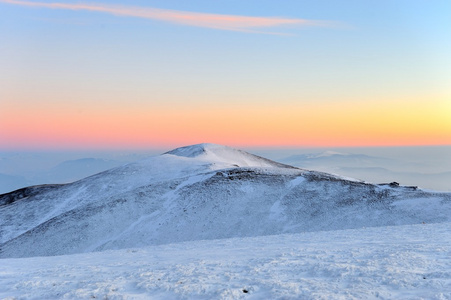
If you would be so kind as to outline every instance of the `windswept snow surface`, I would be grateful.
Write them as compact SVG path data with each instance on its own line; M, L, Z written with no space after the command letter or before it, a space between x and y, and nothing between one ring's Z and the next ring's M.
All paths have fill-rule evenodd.
M451 299L451 223L439 223L367 228L337 231L316 232L258 237L189 242L132 249L108 251L74 255L1 260L0 279L0 299L7 299L320 299Z

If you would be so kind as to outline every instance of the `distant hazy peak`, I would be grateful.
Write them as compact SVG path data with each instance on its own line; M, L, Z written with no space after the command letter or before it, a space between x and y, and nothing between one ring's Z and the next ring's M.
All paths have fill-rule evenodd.
M329 150L319 153L313 154L309 154L309 158L329 157L332 156L347 156L351 155L347 153L342 153L334 151Z

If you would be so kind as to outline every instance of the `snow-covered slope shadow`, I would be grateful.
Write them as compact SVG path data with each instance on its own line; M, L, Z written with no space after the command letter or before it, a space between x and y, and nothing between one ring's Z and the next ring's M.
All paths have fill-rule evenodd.
M349 180L323 173L309 171L274 162L242 151L214 144L200 144L176 149L161 155L110 170L67 185L36 187L32 192L0 195L0 257L19 257L55 255L155 245L195 240L270 235L276 234L393 225L442 222L451 220L451 194L427 192L413 188L384 185L375 185Z

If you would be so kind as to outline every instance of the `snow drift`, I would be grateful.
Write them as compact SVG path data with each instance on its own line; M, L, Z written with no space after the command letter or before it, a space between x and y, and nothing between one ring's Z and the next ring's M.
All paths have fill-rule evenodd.
M371 184L346 179L319 172L309 171L282 164L238 150L223 146L210 144L201 144L176 149L161 155L112 169L70 184L27 188L0 196L0 257L22 257L58 255L165 244L186 241L240 237L245 237L379 226L430 223L450 221L451 211L451 193L434 193L410 187Z

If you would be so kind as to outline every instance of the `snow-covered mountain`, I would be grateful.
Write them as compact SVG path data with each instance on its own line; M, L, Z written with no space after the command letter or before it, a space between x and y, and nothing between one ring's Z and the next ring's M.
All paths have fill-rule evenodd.
M393 225L432 223L450 221L451 211L451 194L422 191L413 187L402 187L395 185L375 185L346 179L324 173L305 170L282 164L232 148L211 144L201 144L176 149L160 155L109 170L70 184L30 187L0 196L0 257L20 257L56 255L166 244L185 241L255 236Z

